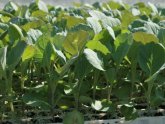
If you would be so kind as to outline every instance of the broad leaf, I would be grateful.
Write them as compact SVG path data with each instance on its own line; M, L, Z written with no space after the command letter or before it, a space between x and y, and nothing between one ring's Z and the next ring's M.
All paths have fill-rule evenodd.
M133 34L133 38L134 40L143 44L146 44L152 42L158 42L159 40L155 35L146 33L144 32L137 32Z
M163 28L159 30L158 36L160 43L162 43L165 47L165 34L164 36L165 32L165 29Z
M94 67L102 71L104 71L103 64L99 57L98 57L97 53L90 49L85 49L84 52L85 55L90 64Z
M12 48L10 52L8 53L7 58L7 64L9 68L10 70L11 68L11 70L15 68L15 67L19 62L21 59L21 57L27 45L26 42L22 41L19 41L16 46Z
M145 82L149 82L155 80L160 72L162 72L165 68L165 64L163 64L159 70L158 70L152 75L147 79L146 78Z
M33 107L37 107L41 109L48 110L50 109L50 105L43 99L41 94L38 94L34 92L27 92L29 93L25 93L22 98L24 103L29 106ZM36 88L35 90L37 90Z
M68 29L69 27L69 29L79 24L81 24L85 23L84 19L79 17L73 16L65 16L65 18L67 21L67 25L66 25Z
M156 24L156 23L149 21L150 22L146 22L144 25L144 26L147 30L148 35L149 34L152 34L157 35L160 28L159 25Z
M110 35L111 35L114 40L116 39L115 36L114 30L110 27L108 25L107 29Z
M4 10L10 13L12 13L16 11L18 11L19 8L18 7L15 3L10 1L11 2L9 2L5 5Z
M38 0L37 5L38 3L38 8L43 11L46 12L48 12L48 9L46 5L43 1L39 0Z
M24 61L28 59L31 59L34 55L36 51L35 47L31 45L28 45L24 51L22 57L22 61Z
M79 57L75 64L75 72L74 70L75 74L75 77L79 79L80 80L81 80L90 72L91 68L89 62L88 64L88 60L87 62L86 59L84 55L83 55Z
M148 3L148 4L151 8L154 13L154 14L158 14L158 10L156 6L153 4L149 2Z
M146 46L141 46L139 52L138 60L139 64L142 69L142 70L146 72L148 76L150 76L157 72L160 68L161 71L161 68L165 62L165 50L163 46L159 44L149 43L151 44L144 45Z
M35 44L40 36L42 35L42 32L40 30L30 29L27 33L28 37L27 35L27 40L28 44Z
M54 52L61 58L65 61L63 62L66 62L66 58L62 51L56 48L55 45L51 44Z
M16 40L23 38L24 36L22 32L22 29L18 26L15 24L10 24L10 26L8 30L9 32L9 36L11 41L14 42Z
M114 51L112 53L113 58L117 65L121 65L120 64L124 58L124 56L125 58L133 42L132 34L130 33L131 34L125 33L124 34L120 34L116 39L114 43L115 45Z
M101 101L94 101L91 106L93 106L91 107L98 111L102 109L103 107Z
M83 31L79 30L81 31L70 33L68 34L63 45L64 49L69 53L73 55L79 54L79 51L80 53L82 49L87 41L88 37L88 33L84 31Z
M110 68L106 70L105 75L107 79L109 82L110 83L115 83L116 77L116 69L114 68Z
M91 40L93 41L88 41L86 45L89 49L96 50L104 54L105 55L107 55L109 52L110 54L110 52L106 46L99 41Z
M137 118L138 115L136 110L133 105L125 104L126 105L122 105L122 107L120 109L122 114L125 116L126 120L129 120Z
M89 24L93 29L96 35L97 34L102 30L102 28L98 20L92 17L88 17L87 20L87 21Z
M89 11L89 14L94 18L101 21L103 25L104 28L108 27L106 26L114 27L120 25L121 23L119 19L108 16L107 16L103 13L99 11L94 10L90 10L92 11Z

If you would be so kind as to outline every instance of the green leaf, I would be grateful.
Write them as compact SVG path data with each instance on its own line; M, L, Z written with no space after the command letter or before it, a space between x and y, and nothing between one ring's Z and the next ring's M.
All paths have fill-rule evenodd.
M120 64L122 61L124 57L126 57L127 54L133 42L132 34L130 33L131 34L125 33L124 34L120 34L116 39L114 43L115 45L114 51L112 52L112 56L115 61L117 65L121 65Z
M51 41L55 46L57 49L61 50L65 49L63 48L63 44L64 42L66 37L62 35L55 35L51 40Z
M48 42L46 47L44 51L42 62L42 66L44 67L48 67L49 68L51 64L51 56L53 52L52 46L50 42Z
M149 21L148 23L147 21L144 25L144 26L147 30L148 35L149 34L152 34L157 35L159 30L160 30L160 26L153 22Z
M64 50L73 55L79 54L79 53L85 45L87 41L88 37L88 33L84 31L83 31L79 30L81 31L70 33L68 34L65 40L63 45L64 49Z
M26 42L22 41L19 41L16 46L12 48L10 52L8 53L7 60L7 64L9 68L10 70L11 68L11 70L15 68L15 67L19 62L21 59L21 57L27 45Z
M104 28L107 28L107 26L114 27L120 25L121 23L119 19L108 16L107 16L103 13L99 11L94 10L90 10L92 11L89 11L89 13L94 19L99 20L101 21Z
M147 79L146 78L145 82L149 82L155 80L160 72L164 70L165 68L165 64L163 64L162 67L161 66L159 70L158 70L152 75Z
M15 16L11 14L11 13L3 11L4 10L0 10L0 14L4 15L2 16L7 16L7 18L3 18L3 21L7 22L10 18L14 17Z
M148 3L148 4L151 8L154 13L154 14L158 14L158 10L156 6L153 4L149 2Z
M78 59L75 64L75 72L74 70L75 74L75 77L79 79L80 80L81 80L90 72L91 68L89 62L88 64L88 60L87 62L86 59L84 55L83 55L79 57L78 58Z
M62 51L56 48L55 45L54 45L51 43L53 50L58 56L64 60L64 62L66 62L66 58Z
M145 71L148 76L152 76L155 73L157 73L157 71L161 71L162 70L161 68L165 62L165 50L163 46L159 44L149 43L151 44L144 45L146 46L141 46L139 50L138 61L140 66L143 71Z
M11 23L8 30L9 34L10 40L13 41L23 38L24 36L22 32L22 29L18 26L15 24L13 24Z
M136 8L132 8L132 12L133 16L137 16L140 15L140 11Z
M107 28L107 26L111 27L115 27L120 25L121 23L119 19L117 18L115 18L108 16L104 18L103 17L101 21L102 23L104 28Z
M30 15L34 18L37 18L44 21L48 21L47 16L51 15L50 14L41 10L36 10L38 11L35 11ZM34 19L34 20L35 20L36 19Z
M24 61L28 59L31 59L34 55L36 51L35 47L31 45L28 45L24 51L22 57L22 61Z
M84 104L91 104L92 102L92 98L91 98L88 96L80 96L79 101Z
M88 41L86 45L89 49L96 50L104 54L105 55L107 55L109 52L110 54L110 52L106 46L99 41L91 40L93 41Z
M132 30L136 28L143 27L145 26L143 25L147 22L146 21L141 19L137 19L133 21L129 26L129 28L133 29Z
M107 29L110 35L111 35L114 40L116 39L115 36L114 30L110 27L108 25Z
M140 2L135 4L139 9L141 13L147 15L147 16L151 14L152 10L149 6L148 6L144 4L146 3Z
M137 61L138 53L139 53L139 49L142 44L141 44L137 42L133 42L133 43L129 50L128 55L127 55L130 61L133 61L131 60L135 61L134 60Z
M63 65L61 69L58 70L58 74L59 73L61 77L67 72L72 64L77 60L78 56L74 56L68 60L65 65Z
M30 29L27 33L28 37L27 35L27 42L30 44L35 44L40 36L42 35L42 32L40 30Z
M124 9L125 8L125 4L121 1L112 1L108 2L109 7L113 10L119 9L117 10L121 9Z
M7 51L7 47L2 47L4 48L0 48L0 68L3 70L5 70L6 66L6 59Z
M165 29L163 28L162 27L159 31L158 36L160 43L162 43L165 47L165 34L164 36L165 32Z
M91 10L90 12L89 10L89 14L94 18L98 20L101 20L107 17L105 14L99 11L95 10Z
M117 85L119 86L114 88L114 92L115 96L119 98L121 100L125 102L128 102L129 98L128 98L130 95L131 91L130 88L131 90L131 85L130 85L126 83L122 84L124 85L119 84L121 85Z
M3 77L5 69L6 69L6 59L7 51L7 47L2 47L4 48L0 48L0 79Z
M9 2L5 5L4 10L10 13L15 12L13 11L18 11L19 8L18 7L15 3L10 1L11 2Z
M104 71L105 71L103 67L103 63L102 62L99 58L97 54L97 53L90 49L86 49L85 48L84 53L87 59L91 65L99 70Z
M122 24L121 23L122 27L122 28L127 29L127 27L136 19L140 17L138 17L133 15L130 11L126 10L122 12L122 22L121 20Z
M30 29L35 29L40 27L45 24L42 20L34 20L34 21L26 23L26 24L22 26L22 30L23 29L28 32Z
M108 79L109 83L114 83L116 79L116 69L114 68L110 68L106 70L105 74L107 79Z
M154 95L151 96L151 105L154 106L161 106L162 102L164 102L164 92L163 88L157 87L155 89L154 87L154 92L155 90Z
M46 5L43 1L39 0L37 1L39 2L37 2L39 10L41 10L45 12L48 12L48 9Z
M36 43L36 46L43 52L45 50L48 43L49 41L50 43L51 38L49 34L45 34L41 35L38 39Z
M82 114L76 110L75 110L71 112L66 114L64 117L63 122L63 124L84 124L84 118Z
M79 24L81 24L85 23L85 20L82 18L74 16L66 16L64 17L67 21L67 28L69 28L69 29Z
M7 24L3 23L0 22L0 29L7 30L9 27Z
M41 93L39 97L39 94L35 93L30 93L32 92L28 93L27 93L23 95L23 99L22 97L24 103L29 106L34 107L39 107L40 109L49 110L50 109L50 105L46 102L42 99L44 98L41 98Z
M136 110L133 105L125 104L126 105L122 105L122 107L120 109L121 112L124 116L126 120L131 120L137 118L138 115Z
M101 101L96 100L96 101L93 102L91 106L93 106L91 107L98 111L102 109L103 107Z
M153 42L158 42L159 40L155 35L146 33L144 32L137 32L133 34L133 39L137 42L141 42L139 43L145 44Z
M88 17L87 20L87 21L89 24L93 29L96 35L97 34L102 30L102 28L98 20L92 17Z

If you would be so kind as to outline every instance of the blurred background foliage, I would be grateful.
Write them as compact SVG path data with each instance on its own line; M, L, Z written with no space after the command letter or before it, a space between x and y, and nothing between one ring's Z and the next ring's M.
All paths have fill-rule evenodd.
M42 0L48 4L61 5L66 6L70 6L75 2L89 3L91 4L95 2L105 2L110 0ZM132 4L135 3L140 2L144 2L148 3L146 2L151 2L155 4L162 5L164 5L165 3L165 1L163 0L123 0L123 2ZM32 1L34 0L11 0L13 1L20 4L28 4ZM10 0L0 0L0 6L1 8Z

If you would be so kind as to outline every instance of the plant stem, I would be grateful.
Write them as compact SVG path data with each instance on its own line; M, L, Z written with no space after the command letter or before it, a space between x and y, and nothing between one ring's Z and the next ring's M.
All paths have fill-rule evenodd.
M95 70L94 73L94 78L93 91L93 100L95 100L96 92L96 88L98 81L99 75L99 71Z
M150 109L151 105L151 96L154 83L154 81L150 81L149 83L148 81L148 88L147 95L146 98L147 96L148 109Z
M56 91L57 85L59 84L57 82L56 80L54 80L50 77L49 81L48 81L48 90L49 92L48 95L49 95L49 97L52 97L50 98L50 105L51 105L51 114L52 114L52 117L54 115L54 95ZM50 93L50 94L49 93Z
M24 82L25 82L23 78L23 76L21 76L21 89L23 93L24 87Z
M21 74L21 91L23 95L24 93L24 86L25 80L23 76ZM25 108L24 104L23 99L21 100L22 104L22 115L24 115L24 106Z
M115 80L114 78L111 82L106 78L107 84L107 100L110 101L111 99L111 95L113 87ZM119 66L117 66L116 69L115 74L115 78L116 76L117 77L118 69L119 71ZM117 78L116 78L116 79L117 79Z
M80 92L83 80L84 79L80 79L78 85L78 90L76 98L76 108L78 111L79 106L79 102Z
M131 97L132 99L134 89L134 85L136 78L136 73L137 61L136 60L132 60L131 65L131 86L132 84L131 89Z
M9 98L8 102L10 109L12 113L14 112L14 108L12 98L13 94L12 85L12 76L13 76L11 72L5 74L6 87L7 91L7 95ZM8 78L7 76L8 74Z
M113 82L110 86L109 83L110 82L106 82L108 83L108 95L107 97L108 103L111 99L111 95L113 86Z

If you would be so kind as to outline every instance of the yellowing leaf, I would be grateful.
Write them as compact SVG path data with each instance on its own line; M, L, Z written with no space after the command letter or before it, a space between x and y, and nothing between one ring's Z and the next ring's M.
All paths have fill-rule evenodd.
M99 41L91 40L93 41L89 41L86 45L87 47L93 50L95 50L99 51L104 54L107 55L109 52L110 54L110 52L106 46Z
M159 40L156 36L152 34L148 34L144 32L137 32L133 34L133 39L138 42L142 42L140 43L145 44L152 42L158 42Z
M77 25L81 23L85 23L85 19L84 21L83 18L72 16L67 16L65 17L67 20L67 27L70 28Z
M63 46L65 50L69 53L73 55L75 55L79 53L85 44L88 38L88 33L84 31L77 31L79 32L70 33L68 34L64 42Z

